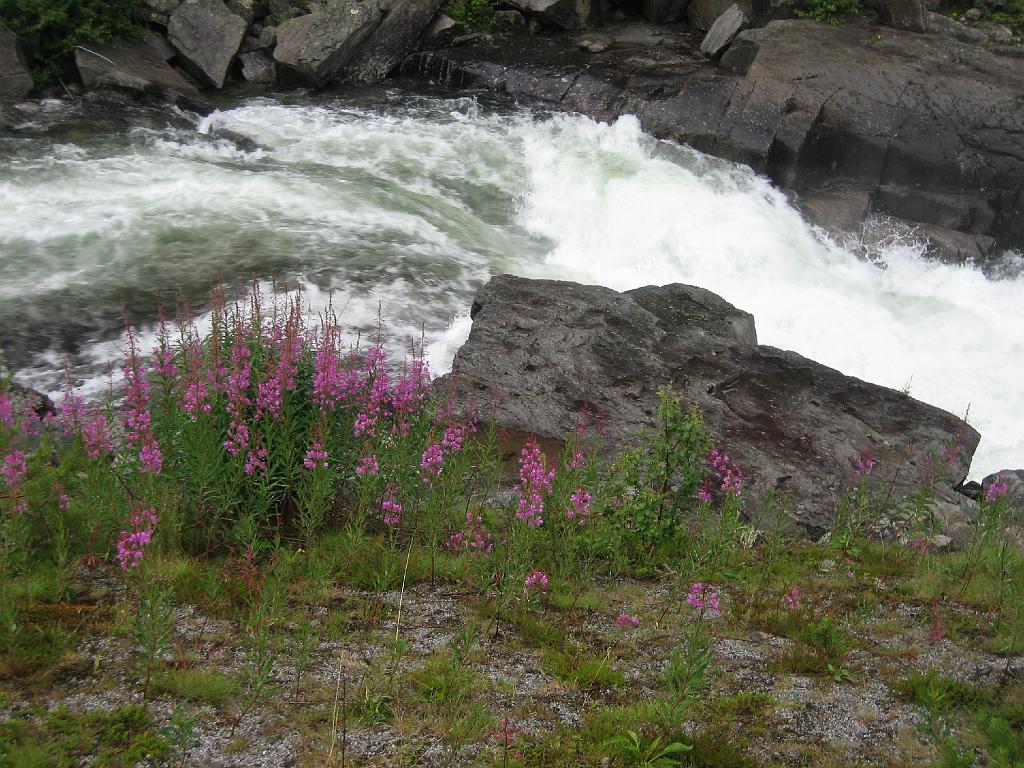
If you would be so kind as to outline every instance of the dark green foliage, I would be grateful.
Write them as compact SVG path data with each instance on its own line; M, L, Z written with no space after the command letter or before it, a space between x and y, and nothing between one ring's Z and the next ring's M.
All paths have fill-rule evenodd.
M95 41L102 42L115 38L129 35L134 32L138 9L138 0L0 0L0 19L18 35L26 49L37 86L47 85L59 74L63 65L73 53L75 46Z
M803 0L796 13L797 16L831 24L838 24L861 9L860 0Z
M1012 28L1017 35L1024 34L1024 0L1009 0L1004 7L995 12L992 12L990 16L992 20L1008 26Z
M495 19L495 9L496 3L492 0L452 0L445 6L445 12L453 19L475 30L488 31L493 26Z

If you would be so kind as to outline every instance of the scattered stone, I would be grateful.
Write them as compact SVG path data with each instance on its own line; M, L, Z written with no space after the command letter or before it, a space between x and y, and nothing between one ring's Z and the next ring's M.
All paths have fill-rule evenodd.
M964 13L964 19L969 22L974 22L979 21L982 17L982 13L980 9L976 8L972 8Z
M82 83L87 90L116 89L140 95L154 95L174 101L183 100L194 105L203 101L198 90L164 60L154 47L144 40L104 44L91 43L80 46L75 50L75 61Z
M279 73L309 85L321 87L334 78L378 25L383 15L381 0L327 0L316 12L285 21L278 28L274 56Z
M686 8L687 19L693 28L703 31L709 31L715 22L719 18L735 4L749 18L753 17L753 9L752 0L702 0L693 0Z
M761 525L774 523L759 503L769 489L790 498L788 516L797 529L816 536L831 528L836 500L849 487L854 466L866 454L876 462L871 479L897 499L913 492L934 467L929 457L955 444L944 469L949 479L937 489L949 510L936 511L953 528L971 513L970 501L951 490L964 480L980 435L955 416L896 391L858 380L793 353L757 344L753 318L712 293L686 285L650 286L619 294L604 288L555 281L522 279L505 275L494 278L479 292L472 306L473 326L468 340L456 355L448 383L463 410L472 403L509 436L510 450L530 433L555 446L567 439L585 405L604 416L604 449L613 455L632 442L639 427L656 422L659 388L671 384L684 402L702 408L708 431L744 471L748 515Z
M11 30L0 24L0 102L18 100L26 96L31 90L33 82L17 36Z
M262 28L258 35L258 44L261 49L267 49L271 48L276 44L277 38L277 28L274 26L267 26Z
M276 78L276 68L274 60L263 51L255 51L241 54L239 58L242 66L242 75L247 82L260 83L274 83Z
M735 3L727 9L713 24L701 44L701 51L710 58L717 58L726 50L738 33L749 26L749 20Z
M594 53L599 53L608 49L612 42L610 36L600 33L589 33L577 39L577 45L582 49Z
M141 4L144 12L149 21L166 26L167 25L171 14L180 4L182 0L142 0Z
M248 25L244 19L228 10L221 0L184 0L171 16L168 26L168 35L171 43L179 53L186 68L203 83L218 89L223 87L231 64L239 50L245 36Z
M415 48L418 41L437 13L440 0L400 0L390 6L382 20L344 67L344 73L350 79L361 82L372 82L385 78Z
M229 11L242 18L248 24L252 23L256 14L256 0L224 0Z

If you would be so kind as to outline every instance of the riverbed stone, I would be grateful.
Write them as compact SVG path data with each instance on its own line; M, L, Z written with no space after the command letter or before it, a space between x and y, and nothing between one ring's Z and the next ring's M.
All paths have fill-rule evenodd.
M17 100L26 96L31 90L33 83L20 43L16 35L5 26L0 25L0 102Z
M701 43L701 51L710 58L717 58L726 50L738 33L749 26L749 20L739 7L733 4L715 21Z
M278 28L274 55L280 77L319 87L325 85L335 77L379 24L383 15L383 6L380 0L328 0L315 12L285 21Z
M247 82L260 83L273 83L276 79L276 68L274 60L266 53L260 50L241 54L239 58L242 68L243 77Z
M86 43L76 48L74 57L81 81L87 90L114 89L141 95L153 95L173 101L183 101L190 105L202 104L202 97L197 88L186 80L182 75L165 61L159 50L144 38L110 43Z
M480 417L505 431L509 443L518 443L533 433L553 447L565 442L586 407L600 415L603 448L611 457L633 442L639 429L656 423L659 389L671 385L686 406L696 404L703 413L708 431L744 472L748 516L762 524L775 523L762 500L767 491L790 500L785 522L815 537L831 527L838 499L854 484L853 473L857 460L868 455L876 463L869 482L896 501L936 474L935 456L944 456L937 491L944 519L958 532L973 510L968 500L952 490L964 480L980 435L958 417L893 390L865 382L790 352L758 344L752 316L707 290L685 285L650 286L622 293L601 287L501 275L493 278L475 297L472 308L473 327L466 343L456 354L451 374L439 383L450 388L463 411L475 407Z
M438 11L441 0L399 0L389 7L380 23L365 40L343 69L347 78L359 82L373 82L384 78L412 51Z
M214 88L223 88L229 69L242 44L248 25L243 18L231 12L221 0L185 0L172 14L168 26L168 36L171 43L180 54L183 64L201 83Z

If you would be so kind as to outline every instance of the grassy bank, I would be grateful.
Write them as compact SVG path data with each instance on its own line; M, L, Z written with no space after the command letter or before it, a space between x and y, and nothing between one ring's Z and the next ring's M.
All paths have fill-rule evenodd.
M522 446L508 475L503 435L455 412L443 393L433 393L425 363L413 349L404 365L388 365L383 328L361 345L344 344L329 313L311 326L293 298L252 295L235 304L218 297L208 332L180 316L145 354L128 329L122 400L87 404L69 390L55 415L23 412L17 397L0 396L0 535L0 762L5 765L453 765L494 766L1021 765L1024 717L1024 558L1007 530L1020 518L996 483L982 500L973 536L958 553L937 551L929 485L903 501L890 500L866 453L852 468L829 538L816 544L745 524L743 473L704 430L701 415L664 392L659 427L611 464L599 461L600 415L586 412L561 455L545 455L534 440ZM882 516L902 520L902 535L885 543L872 538L873 523ZM762 500L784 513L786 498Z

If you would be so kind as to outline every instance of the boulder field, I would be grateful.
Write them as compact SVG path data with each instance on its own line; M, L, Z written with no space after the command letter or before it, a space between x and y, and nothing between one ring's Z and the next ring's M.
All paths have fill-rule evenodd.
M474 412L506 433L511 451L529 434L553 449L565 441L587 410L600 416L603 449L612 457L634 441L641 426L656 426L660 388L671 387L685 404L696 404L703 412L707 430L745 473L748 515L759 525L776 526L778 506L765 507L766 492L787 500L782 525L816 537L832 529L839 499L861 479L854 474L859 461L874 461L869 481L882 497L894 531L899 527L899 501L925 485L935 484L934 521L954 539L966 531L976 504L956 490L965 478L980 435L960 418L895 390L862 381L796 354L757 343L754 317L705 289L679 284L646 287L621 293L601 287L500 275L480 290L472 306L472 332L455 357L452 372L441 381L461 413Z

